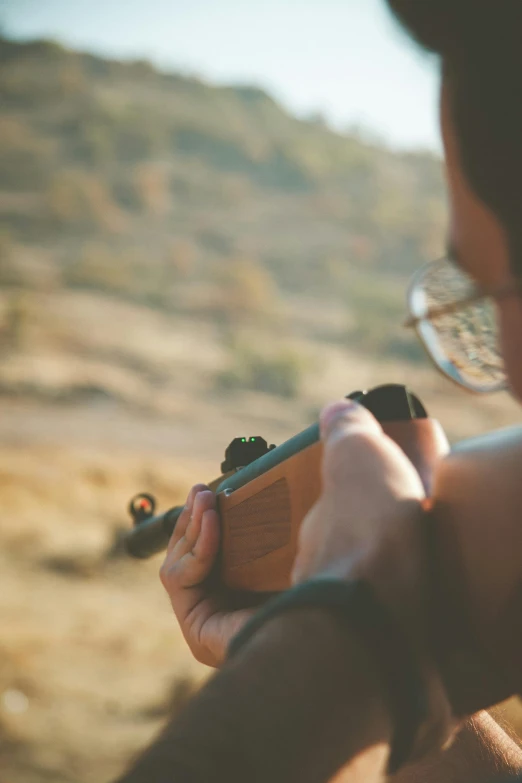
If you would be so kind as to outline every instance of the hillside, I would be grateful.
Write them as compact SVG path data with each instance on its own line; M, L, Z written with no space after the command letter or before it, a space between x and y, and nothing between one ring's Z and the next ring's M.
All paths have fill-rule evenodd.
M98 290L173 312L199 309L198 315L236 322L253 313L271 316L271 306L303 292L340 309L347 316L338 336L381 350L395 349L393 328L386 338L372 323L361 324L371 310L377 321L403 312L403 280L420 262L441 253L445 210L440 162L430 154L396 154L355 137L338 135L317 121L303 121L291 116L266 93L255 87L218 87L178 75L160 73L146 62L120 63L70 51L52 42L17 43L0 39L0 284ZM194 286L207 285L194 297Z

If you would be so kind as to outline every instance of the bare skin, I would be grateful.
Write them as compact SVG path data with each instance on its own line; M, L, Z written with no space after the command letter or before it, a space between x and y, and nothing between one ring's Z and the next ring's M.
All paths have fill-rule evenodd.
M180 516L168 546L166 557L160 572L161 580L170 597L173 609L188 645L197 661L217 668L223 663L230 640L253 613L254 609L232 610L225 598L209 588L207 580L212 570L219 547L219 520L216 510L216 498L206 485L198 484L190 490L184 510Z
M381 697L379 681L364 644L344 632L328 614L318 611L303 611L272 620L230 661L202 689L179 717L171 722L153 745L119 783L250 783L319 783L329 780L343 765L351 783L380 780L387 763L392 728L386 705Z
M418 474L397 445L383 433L378 423L364 408L347 401L333 405L324 411L320 421L326 449L323 467L324 489L321 499L306 519L301 532L299 552L294 571L294 582L302 581L312 575L327 572L343 575L355 568L356 561L376 556L371 547L377 547L386 528L394 529L395 523L390 517L390 506L397 505L396 523L407 527L406 541L410 542L425 494ZM219 522L214 494L204 485L196 485L191 490L170 542L160 575L190 649L198 660L209 665L218 666L223 662L230 639L255 610L228 611L223 599L207 583L219 549ZM410 546L398 553L405 582L396 600L399 604L420 577L415 568L418 559L416 538ZM352 487L372 471L379 471L383 478L380 497L354 492ZM319 524L320 517L329 519L327 531ZM373 526L373 541L367 534ZM351 523L347 524L346 513L351 515ZM357 460L350 459L355 452ZM413 572L408 563L414 564Z
M346 472L331 471L323 497L306 521L302 535L305 540L294 574L296 582L315 572L343 575L349 570L355 571L376 557L383 535L382 518L378 513L375 519L376 537L369 548L365 529L346 525L346 515L355 499L353 489L367 470L381 470L386 479L381 488L381 502L388 507L392 500L398 503L401 511L395 522L387 516L387 527L401 526L406 534L417 523L418 503L424 494L417 474L394 443L386 438L375 453L375 445L383 436L378 424L363 408L335 404L327 409L321 419L321 428L327 451L324 470L328 470L328 459L336 459L339 447L356 449L358 460L339 460L338 464L356 464L358 475L352 475L349 482ZM187 619L182 626L194 654L206 663L221 665L226 652L228 623L240 625L246 616L244 611L221 614L222 610L215 611L215 599L200 580L210 573L219 542L205 527L213 524L218 531L218 519L215 510L215 496L203 485L198 485L190 492L182 525L173 539L162 570L162 577L179 618L186 612ZM485 712L465 724L456 743L445 754L433 753L425 760L405 768L395 779L400 783L411 783L420 779L426 783L461 783L493 780L521 769L522 761L519 749ZM418 575L406 564L418 562L415 556L417 545L414 535L408 535L412 551L399 550L403 580L396 589L408 595L408 585L419 581ZM340 537L349 535L349 551L362 553L348 565L344 558L336 559ZM338 491L343 493L343 514L337 516L328 503L337 481L341 484ZM319 520L336 519L329 529L330 537L318 536ZM361 516L364 503L371 504L365 519L376 506L376 497L369 498L362 493L358 510ZM339 778L339 782L351 780L352 770L348 767ZM410 475L409 484L405 483L398 466ZM377 586L381 570L373 568ZM408 514L404 513L404 502L409 508ZM364 546L358 547L358 535Z

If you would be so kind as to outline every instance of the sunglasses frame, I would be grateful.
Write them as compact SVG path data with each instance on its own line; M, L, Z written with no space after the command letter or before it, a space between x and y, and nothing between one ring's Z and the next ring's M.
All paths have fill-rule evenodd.
M482 394L505 390L507 386L506 380L490 385L473 384L457 374L459 370L456 366L454 375L438 361L431 346L423 334L421 328L422 324L428 322L436 322L437 318L457 312L486 299L497 301L509 296L522 294L522 280L512 280L504 284L490 288L482 287L475 285L470 294L447 304L428 308L422 316L415 315L412 299L419 286L419 281L425 276L426 271L438 265L453 263L450 257L444 256L422 266L414 275L409 285L407 295L407 302L410 315L404 323L404 328L413 328L430 359L438 371L457 385L473 393Z

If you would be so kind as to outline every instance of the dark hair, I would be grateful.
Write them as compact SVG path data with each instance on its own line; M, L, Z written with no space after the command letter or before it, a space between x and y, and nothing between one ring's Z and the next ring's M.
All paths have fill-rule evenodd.
M518 272L522 274L522 0L391 0L387 1L394 14L421 46L441 56L448 84L451 113L458 140L461 164L471 186L479 198L491 208L505 226L511 245L512 261Z

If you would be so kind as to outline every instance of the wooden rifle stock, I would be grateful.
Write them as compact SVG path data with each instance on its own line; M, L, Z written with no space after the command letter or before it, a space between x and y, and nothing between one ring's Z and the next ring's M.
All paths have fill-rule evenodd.
M470 714L487 704L496 703L522 687L519 674L522 651L520 556L522 549L522 427L514 427L460 443L449 452L447 440L438 422L428 418L420 401L408 394L408 412L401 403L396 387L383 387L368 393L364 403L377 416L371 402L379 401L379 419L383 429L403 450L420 473L429 499L429 515L425 519L430 594L428 598L429 627L425 628L458 714ZM318 425L313 426L236 471L226 459L222 467L225 474L209 485L216 492L222 531L222 544L219 564L222 583L233 590L273 593L289 588L300 526L305 516L320 496L322 452ZM129 506L136 525L126 538L127 551L135 557L147 557L165 548L182 508L175 508L154 517L154 499L148 495L138 495ZM395 403L382 406L383 391L395 398ZM477 679L484 683L477 702Z
M513 529L513 520L518 521L522 504L522 428L514 428L457 444L448 455L448 443L438 422L428 418L422 404L403 387L392 385L353 395L376 415L385 431L403 450L418 470L431 501L434 539L439 565L451 595L464 597L471 574L485 573L502 550L503 528ZM226 460L223 464L224 475L209 485L216 493L222 529L220 570L223 583L232 589L261 592L278 591L289 587L300 525L307 513L320 496L322 447L317 423L238 470L230 469ZM154 499L148 495L138 495L129 506L136 525L126 538L126 548L131 555L142 558L151 556L166 547L182 508L174 508L161 515L154 516ZM490 531L491 542L488 548L475 546L474 527ZM514 527L520 530L520 541L514 543L514 550L522 552L522 524Z
M317 427L302 434L315 439L313 443L238 487L231 476L218 487L217 499L222 528L221 576L224 583L230 588L248 591L279 591L290 587L290 576L296 553L298 535L302 521L321 493L321 474L322 448ZM429 482L435 463L448 449L447 439L437 421L427 418L408 421L381 422L383 429L403 450L417 468L429 492ZM263 469L264 465L256 465L257 470Z
M220 565L222 582L230 588L245 591L268 592L283 590L289 586L300 526L305 516L320 496L322 451L318 423L310 427L277 448L271 448L245 466L236 471L227 457L221 468L226 474L209 485L216 494L222 530ZM365 393L356 391L350 396L365 405L379 420L384 430L403 450L418 470L428 494L435 464L448 450L448 443L439 424L428 417L422 403L404 387L391 384ZM128 552L135 557L147 557L165 548L182 508L174 508L159 516L154 516L154 499L148 495L139 495L131 501L130 510L136 524L126 541ZM257 449L260 438L234 440L230 447L242 446L241 442L252 441L246 446Z

